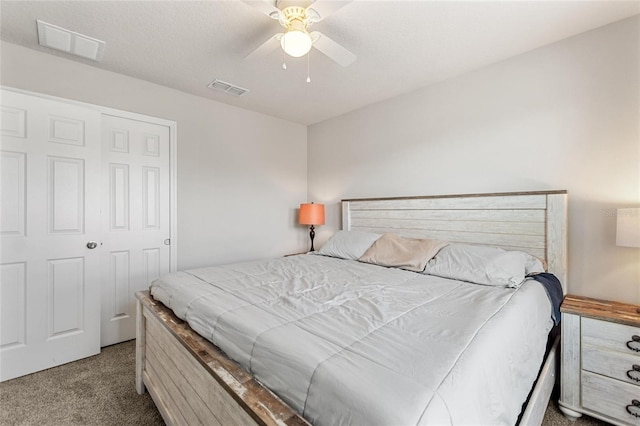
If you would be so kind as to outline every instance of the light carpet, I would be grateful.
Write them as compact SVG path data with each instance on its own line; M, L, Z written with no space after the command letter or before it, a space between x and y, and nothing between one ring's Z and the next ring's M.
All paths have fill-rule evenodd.
M135 340L103 348L101 354L23 377L0 383L0 425L54 425L58 426L71 425L134 425L139 426L164 425L161 417L148 393L139 396L135 390ZM572 423L563 416L557 407L557 398L553 398L546 411L543 426L591 426L607 424L585 416Z

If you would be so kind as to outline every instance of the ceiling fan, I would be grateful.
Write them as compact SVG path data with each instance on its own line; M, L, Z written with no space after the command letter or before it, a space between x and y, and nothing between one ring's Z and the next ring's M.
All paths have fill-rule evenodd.
M305 55L314 47L331 59L342 66L346 67L355 61L355 55L319 31L309 31L310 26L324 19L350 1L300 1L278 0L276 2L263 0L242 0L247 4L255 8L275 20L279 21L280 25L284 28L284 32L275 34L245 58L249 60L266 55L280 46L284 52L293 57L300 57Z

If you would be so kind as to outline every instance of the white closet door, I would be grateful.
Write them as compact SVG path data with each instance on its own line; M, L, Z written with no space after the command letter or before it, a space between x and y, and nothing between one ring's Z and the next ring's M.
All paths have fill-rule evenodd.
M90 249L92 241L100 242L100 113L90 109L8 91L2 89L0 186L1 196L0 225L1 242L0 266L0 381L9 379L99 353L100 349L100 249Z
M104 115L102 121L103 147L102 161L103 165L103 250L105 270L102 279L102 318L101 345L105 346L135 338L135 292L146 289L154 279L170 271L170 148L170 127L112 116Z

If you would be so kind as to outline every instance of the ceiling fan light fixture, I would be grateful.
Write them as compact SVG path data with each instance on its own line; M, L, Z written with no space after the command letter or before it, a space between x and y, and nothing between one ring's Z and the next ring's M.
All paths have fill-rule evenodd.
M306 55L311 50L312 44L312 40L309 34L306 31L292 30L284 34L281 40L281 47L287 54L293 57L300 57Z

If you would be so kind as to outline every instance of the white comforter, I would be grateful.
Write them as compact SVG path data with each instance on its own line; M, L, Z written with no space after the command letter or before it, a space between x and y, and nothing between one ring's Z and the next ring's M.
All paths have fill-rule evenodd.
M315 255L301 255L272 260L192 270L166 276L152 283L151 293L200 334L213 342L311 422L318 425L514 424L536 377L544 354L547 335L552 325L550 304L542 286L530 280L518 290L484 286L439 278L406 271Z

